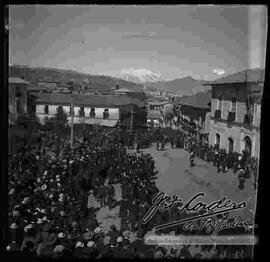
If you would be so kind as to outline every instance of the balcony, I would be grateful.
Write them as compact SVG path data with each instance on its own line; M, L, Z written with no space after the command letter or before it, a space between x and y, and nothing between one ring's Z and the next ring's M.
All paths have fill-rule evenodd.
M219 119L221 118L221 110L216 110L214 114L214 118Z
M244 124L251 125L252 125L253 121L253 119L252 115L248 114L245 114L244 119Z
M229 112L227 120L229 122L234 122L236 117L236 113L234 112Z

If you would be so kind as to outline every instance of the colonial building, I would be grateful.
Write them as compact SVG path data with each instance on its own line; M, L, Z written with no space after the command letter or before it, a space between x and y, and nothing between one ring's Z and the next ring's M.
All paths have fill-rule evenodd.
M146 117L142 120L142 112L145 111L144 103L135 99L129 97L105 96L97 96L93 95L91 96L78 94L73 96L74 112L74 124L88 124L92 125L95 124L113 127L117 125L135 125L142 121L145 126L146 123ZM40 119L41 123L44 123L45 119L54 117L57 112L58 107L61 107L67 115L69 123L71 122L71 104L72 98L70 94L39 94L36 95L36 116Z
M244 149L252 156L259 157L260 145L260 130L261 102L264 79L264 70L257 69L259 70L248 70L244 71L224 77L210 83L212 87L211 112L210 123L209 144L226 150L228 152L237 152L241 153Z
M13 77L9 77L9 122L11 123L15 123L18 116L27 113L27 90L28 82L22 79Z
M194 132L197 134L199 139L202 139L202 135L203 136L210 131L207 125L207 114L210 112L211 108L210 104L211 100L211 92L201 92L190 96L175 97L174 102L179 109L179 117L182 126L190 127L188 128L197 132Z

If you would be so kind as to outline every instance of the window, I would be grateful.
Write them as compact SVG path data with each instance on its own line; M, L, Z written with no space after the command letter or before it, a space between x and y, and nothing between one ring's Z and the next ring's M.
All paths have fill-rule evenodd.
M85 113L84 111L84 107L80 107L79 114L80 117L84 117Z
M222 97L219 97L218 100L218 105L217 109L220 110L222 109Z
M95 116L95 108L91 108L90 113L90 118L94 118Z
M47 114L49 114L49 106L47 105L45 105L44 109L44 113Z
M217 133L215 136L215 146L218 150L220 146L220 135Z
M22 96L21 87L20 86L16 86L16 97L21 97Z
M232 112L236 112L236 98L232 98L231 101L231 107L230 111Z
M109 117L109 109L105 109L103 115L103 119L108 119Z

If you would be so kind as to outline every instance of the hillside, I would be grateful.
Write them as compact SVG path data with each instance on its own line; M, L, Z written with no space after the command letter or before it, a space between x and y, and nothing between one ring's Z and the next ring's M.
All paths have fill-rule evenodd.
M165 81L151 82L146 84L147 87L162 91L167 91L172 93L176 93L178 95L191 95L200 92L204 92L209 90L212 88L209 86L202 86L208 81L200 80L196 80L191 77L184 77L184 78L172 80L170 81Z
M86 74L78 72L71 70L60 69L50 68L34 68L26 66L16 65L10 65L9 68L9 77L23 77L26 81L31 82L37 82L50 81L55 82L66 83L72 80L77 83L80 83L88 81L91 87L105 91L109 91L118 84L120 88L123 87L137 91L143 91L143 87L142 85L109 76L95 75Z

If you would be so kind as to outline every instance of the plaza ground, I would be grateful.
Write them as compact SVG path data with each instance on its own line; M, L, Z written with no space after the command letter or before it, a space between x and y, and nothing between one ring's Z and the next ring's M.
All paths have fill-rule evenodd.
M156 183L160 191L164 191L168 195L177 195L182 199L184 203L198 193L201 192L205 193L205 197L199 197L197 202L201 201L209 204L222 198L225 197L238 204L244 201L248 204L246 208L235 211L231 214L233 217L240 216L246 220L253 219L256 205L255 199L256 193L252 186L253 184L253 177L246 181L244 190L238 190L238 177L230 170L226 173L217 173L216 168L212 164L197 158L195 160L196 166L191 168L189 165L189 153L183 149L172 149L167 144L164 151L157 151L155 146L142 151L143 154L150 153L155 161L156 168L159 172L157 178ZM111 210L106 207L101 208L97 213L97 221L100 222L107 233L111 224L115 224L119 230L120 228L121 221L118 215L119 210L119 206L118 206ZM119 184L114 186L119 200L121 199L121 188ZM129 150L129 152L135 152L135 150Z

